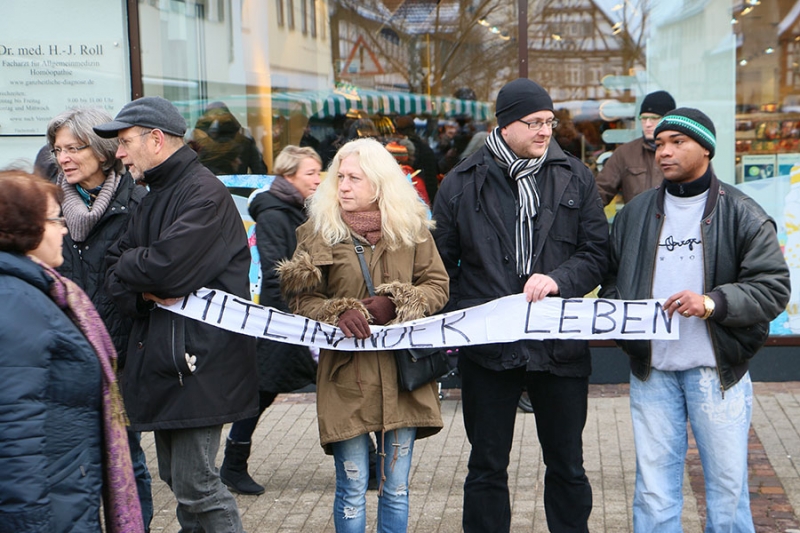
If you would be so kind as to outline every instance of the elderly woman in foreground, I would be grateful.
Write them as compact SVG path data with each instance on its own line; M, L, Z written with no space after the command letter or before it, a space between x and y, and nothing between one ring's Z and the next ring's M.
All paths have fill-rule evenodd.
M279 266L282 287L294 312L339 327L348 337L367 338L370 334L370 324L382 325L416 319L439 311L448 299L449 280L428 228L434 224L426 218L426 208L390 153L375 140L361 139L346 143L333 158L326 180L321 183L309 204L309 221L297 229L298 247L291 261ZM349 352L321 350L317 378L317 405L321 446L334 457L336 472L336 492L334 502L334 522L337 532L365 532L365 517L370 432L378 433L379 477L377 532L406 532L408 517L409 476L414 440L435 434L443 427L436 381L409 392L399 389L395 354L390 351ZM376 296L370 298L355 247L356 242L363 250L369 273L376 287Z
M0 471L3 475L0 485L0 531L52 532L101 532L100 509L102 501L106 517L105 531L140 533L144 530L125 431L125 415L115 377L116 355L110 337L87 295L75 284L55 271L63 263L62 242L66 229L59 205L59 187L40 178L20 171L0 171Z

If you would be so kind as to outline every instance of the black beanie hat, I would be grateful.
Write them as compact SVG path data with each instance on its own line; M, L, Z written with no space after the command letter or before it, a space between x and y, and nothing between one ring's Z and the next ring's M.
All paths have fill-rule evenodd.
M655 130L654 134L656 138L662 131L677 131L685 134L693 139L709 151L709 159L714 158L716 141L715 134L715 128L711 119L701 111L691 108L679 108L664 115Z
M663 116L676 108L676 103L673 97L666 91L658 91L647 94L642 102L640 109L640 114L647 113L652 113L661 116Z
M554 111L553 103L549 94L537 83L529 79L520 78L507 83L499 92L496 103L496 115L498 126L502 128L532 113L543 110Z

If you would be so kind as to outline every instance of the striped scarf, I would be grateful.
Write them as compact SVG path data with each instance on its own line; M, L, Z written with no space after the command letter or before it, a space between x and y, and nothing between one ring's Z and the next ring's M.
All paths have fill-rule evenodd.
M501 135L499 127L493 129L486 139L486 145L498 162L518 184L519 210L515 234L516 246L516 262L518 275L527 276L531 274L533 265L534 222L538 210L540 200L535 175L541 167L547 155L547 149L541 157L534 159L527 159L518 157L505 142Z

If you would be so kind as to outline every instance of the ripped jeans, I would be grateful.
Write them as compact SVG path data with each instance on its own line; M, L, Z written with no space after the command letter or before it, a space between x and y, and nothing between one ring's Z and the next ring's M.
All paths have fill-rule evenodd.
M369 433L348 440L332 443L333 452L336 469L336 489L334 503L334 525L337 533L364 533L366 526L366 495L369 476ZM386 479L378 501L377 533L403 533L407 530L408 516L408 483L416 428L401 428L385 432L384 443L378 433L378 475L380 481L380 455L384 444L386 449L383 466Z
M688 443L687 420L691 424L704 474L707 509L706 532L755 532L750 507L748 480L748 435L751 419L753 395L749 373L722 395L716 368L701 367L683 371L660 371L653 368L647 381L642 381L632 375L630 381L630 400L637 463L633 511L633 528L635 533L664 532L682 532L681 515L683 503L682 487Z

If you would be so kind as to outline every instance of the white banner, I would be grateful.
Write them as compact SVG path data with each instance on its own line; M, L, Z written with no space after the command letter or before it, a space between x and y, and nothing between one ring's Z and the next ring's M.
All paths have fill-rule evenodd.
M438 347L451 347L509 342L526 339L630 339L675 340L679 338L678 321L670 319L662 306L663 300L642 300L630 301L587 298L566 299L548 298L536 303L527 303L524 294L511 295L474 307L390 326L371 326L371 337L364 340L348 338L336 327L300 316L282 312L221 291L203 288L173 305L164 308L177 314L237 333L288 343L320 348L351 351Z

